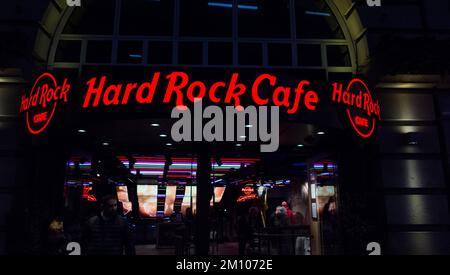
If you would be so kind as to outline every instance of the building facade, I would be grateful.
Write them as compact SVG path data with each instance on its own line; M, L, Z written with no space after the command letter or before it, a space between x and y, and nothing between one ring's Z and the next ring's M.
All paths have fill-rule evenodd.
M0 43L0 122L1 128L0 173L2 177L0 189L0 252L40 254L45 243L46 226L63 201L66 162L73 152L70 145L79 142L79 135L63 141L58 133L64 126L38 138L30 138L25 129L23 117L18 112L22 94L41 71L62 70L82 78L98 71L121 69L120 75L150 68L171 70L182 69L202 75L206 71L228 72L232 70L285 72L295 70L327 81L349 75L363 75L382 104L382 116L374 141L364 144L343 142L345 137L336 138L332 148L341 146L337 159L344 164L340 168L342 225L340 254L367 254L366 243L379 242L383 254L448 254L450 247L449 217L450 175L449 167L450 132L448 99L450 95L448 73L450 65L450 56L446 51L450 35L449 4L445 1L382 1L382 7L369 7L365 1L274 1L264 5L257 1L221 1L219 6L211 1L190 2L181 0L148 2L144 1L84 1L82 7L69 7L62 1L26 1L2 4L0 25L4 39ZM70 120L70 127L78 127L76 120ZM160 142L150 145L152 151L160 146ZM287 142L282 153L288 151L291 144ZM203 197L203 203L209 204L209 197ZM140 144L134 138L130 144ZM311 125L321 122L310 120Z

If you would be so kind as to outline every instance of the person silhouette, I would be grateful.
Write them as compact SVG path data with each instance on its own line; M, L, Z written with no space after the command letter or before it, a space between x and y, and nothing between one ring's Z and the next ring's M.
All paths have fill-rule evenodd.
M132 239L132 234L129 226L126 220L117 214L117 198L113 195L107 195L102 198L101 203L101 212L89 219L83 231L82 238L82 252L84 248L87 255L121 255L125 252L126 255L134 255L135 251Z

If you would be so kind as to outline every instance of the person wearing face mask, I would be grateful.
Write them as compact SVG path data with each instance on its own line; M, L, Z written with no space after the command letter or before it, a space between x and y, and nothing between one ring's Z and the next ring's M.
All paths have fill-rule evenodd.
M132 233L126 220L117 213L117 200L115 196L111 195L107 195L101 199L101 209L99 213L88 220L83 232L82 251L83 254L92 255L134 255L135 251L133 242Z

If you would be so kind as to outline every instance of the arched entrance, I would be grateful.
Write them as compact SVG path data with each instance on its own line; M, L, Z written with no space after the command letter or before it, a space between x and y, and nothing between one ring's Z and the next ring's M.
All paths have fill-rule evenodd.
M327 17L326 21L322 19L317 22L328 24L328 37L326 34L308 35L308 28L312 34L317 26L301 25L300 21L295 21L295 12L290 13L297 6L297 0L285 1L289 8L287 14L290 19L285 23L290 29L285 37L285 42L292 42L292 67L317 67L317 65L301 65L295 58L296 54L295 48L304 45L320 45L321 63L318 67L325 67L330 72L361 72L369 61L368 47L364 29L355 8L355 4L349 0L339 1L335 0L319 1L307 1L301 11L310 12L310 16ZM113 1L109 4L99 4L96 8L102 8L101 12L108 13L109 24L100 21L100 35L96 37L96 31L90 31L76 35L69 30L79 24L83 24L83 16L91 16L89 23L95 20L95 11L88 12L92 4L89 0L86 5L81 8L68 7L62 2L51 2L42 21L41 29L38 33L34 53L37 61L47 68L77 68L90 62L86 60L86 52L89 39L97 40L113 40L114 52L118 50L117 40L121 39L134 40L151 39L151 35L144 35L144 33L162 33L159 31L149 32L146 26L147 32L139 33L138 31L121 34L119 23L122 7L121 1ZM165 29L164 37L169 42L182 37L179 28L180 21L179 14L182 5L178 0L161 8L163 12L170 12L174 18L171 29L164 25L156 28ZM338 66L327 63L327 45L332 46L346 45L350 61L349 68L343 69ZM65 60L61 62L55 57L60 40L66 41L77 41L81 43L77 50L82 53L79 59L75 58L70 63ZM238 39L245 41L244 37L239 37L238 29L224 31L222 37L228 37L227 41L233 43L233 55L236 55L239 49L236 44ZM231 23L236 24L239 9L237 7L238 2L228 1L230 6L234 4L235 8L230 8L229 12L233 13ZM113 52L111 62L104 62L107 64L117 64L116 54ZM261 39L256 39L256 41L264 44L271 40ZM235 56L231 64L235 65L240 62ZM142 65L149 65L153 63L143 59ZM262 66L271 66L267 62L263 62ZM178 60L173 62L164 62L177 65ZM177 53L177 47L173 48L173 53ZM314 9L304 11L310 6ZM151 10L151 5L144 7ZM297 25L301 28L296 32ZM142 13L137 16L146 16ZM129 10L135 12L139 9ZM211 33L207 36L214 37ZM134 19L136 23L140 19ZM153 39L158 39L155 35Z

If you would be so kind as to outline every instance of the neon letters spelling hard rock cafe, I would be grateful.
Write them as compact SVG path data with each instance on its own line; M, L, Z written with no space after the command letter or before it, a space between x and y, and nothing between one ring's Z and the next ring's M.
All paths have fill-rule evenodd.
M187 101L193 102L206 97L214 104L220 104L233 105L238 111L244 109L241 105L241 96L250 92L252 101L259 106L278 106L286 109L287 114L293 115L302 108L310 112L314 112L321 100L320 96L329 96L332 102L345 108L350 124L359 136L370 139L380 118L380 105L378 100L375 101L367 85L361 79L354 79L347 85L333 83L331 92L318 92L311 89L311 83L306 80L300 80L292 86L284 86L277 83L277 76L265 73L258 75L249 86L239 82L239 73L232 73L227 81L217 81L207 86L204 82L190 78L186 72L174 72L164 75L160 72L154 72L149 82L142 82L116 83L109 80L107 76L93 77L86 81L85 92L80 91L83 96L82 105L84 109L102 106L110 106L127 105L132 102L139 104L152 104L156 93L163 92L163 104L169 104L173 101L179 109L186 108ZM20 112L26 114L26 121L28 129L31 134L38 134L45 130L51 122L56 110L69 100L71 87L66 78L59 84L54 76L47 72L37 78L28 95L23 95L21 99ZM262 97L261 89L269 90L270 97ZM164 76L165 82L161 81Z

